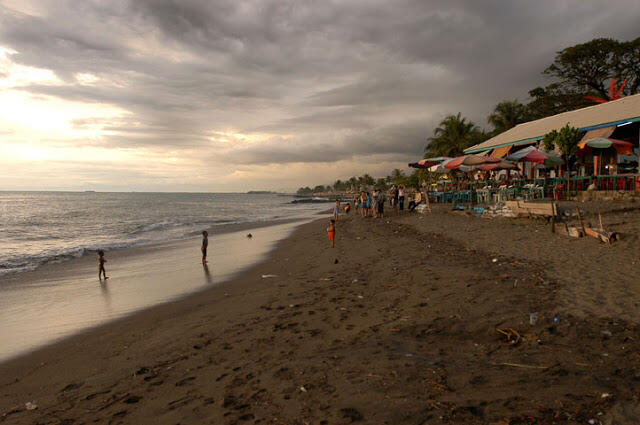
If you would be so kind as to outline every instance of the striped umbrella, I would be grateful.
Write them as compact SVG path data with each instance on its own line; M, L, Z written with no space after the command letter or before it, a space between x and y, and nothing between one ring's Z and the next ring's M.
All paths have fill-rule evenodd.
M510 161L521 162L530 162L543 164L547 167L554 167L562 164L563 160L557 156L541 150L533 146L525 148L508 155L506 159Z
M436 165L440 164L444 161L451 159L452 158L446 157L435 157L431 158L428 158L420 160L414 163L409 163L408 166L414 168L429 168Z
M476 166L485 164L498 163L502 161L501 159L487 156L477 155L466 155L458 157L452 159L443 166L448 169L460 169L461 166Z

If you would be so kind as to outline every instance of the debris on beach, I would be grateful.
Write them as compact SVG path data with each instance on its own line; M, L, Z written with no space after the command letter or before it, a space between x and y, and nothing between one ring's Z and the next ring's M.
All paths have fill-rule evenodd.
M615 232L606 231L603 225L602 216L599 212L599 229L592 228L590 223L586 225L584 224L582 216L580 209L576 206L576 212L579 222L579 226L584 234L591 236L609 245L613 242L620 239L619 233Z
M26 410L34 410L38 408L38 407L35 401L28 401L30 402L26 402L25 405Z
M496 331L501 334L505 336L508 343L512 345L516 345L520 342L521 338L520 334L514 329L512 328L496 328Z
M274 278L278 276L274 274L263 274L261 277L264 279L269 278Z

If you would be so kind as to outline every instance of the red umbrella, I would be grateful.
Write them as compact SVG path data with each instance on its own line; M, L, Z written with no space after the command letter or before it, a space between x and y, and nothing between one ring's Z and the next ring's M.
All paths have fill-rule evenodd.
M562 159L556 156L540 150L533 146L531 146L513 153L507 157L508 160L522 162L530 162L544 164L547 166L554 166L562 164Z
M504 161L502 161L498 163L491 163L479 165L475 167L477 170L484 171L491 171L500 170L513 169L517 168L516 164L510 162Z
M475 155L466 155L458 157L452 159L443 166L448 169L459 169L461 165L470 166L474 166L486 164L497 163L503 161L499 158L495 158L487 156Z

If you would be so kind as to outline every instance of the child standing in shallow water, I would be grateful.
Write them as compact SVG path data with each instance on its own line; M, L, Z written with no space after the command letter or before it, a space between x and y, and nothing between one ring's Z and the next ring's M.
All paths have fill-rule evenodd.
M207 264L207 259L208 237L208 232L203 230L202 234L203 236L201 249L202 253L202 264L205 265Z
M327 229L328 236L330 241L331 241L331 247L334 248L335 232L335 220L331 218L329 226Z
M340 205L340 201L338 200L336 200L333 212L334 220L338 220Z
M106 272L104 266L104 262L105 264L107 260L104 257L104 251L101 250L98 252L99 256L99 260L98 258L99 266L99 280L101 280L103 274L105 280L109 278L106 276Z

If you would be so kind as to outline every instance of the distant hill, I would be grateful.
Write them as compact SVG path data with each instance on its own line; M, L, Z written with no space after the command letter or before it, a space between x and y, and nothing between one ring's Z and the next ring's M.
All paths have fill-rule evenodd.
M248 191L247 194L275 194L278 192L268 191Z

